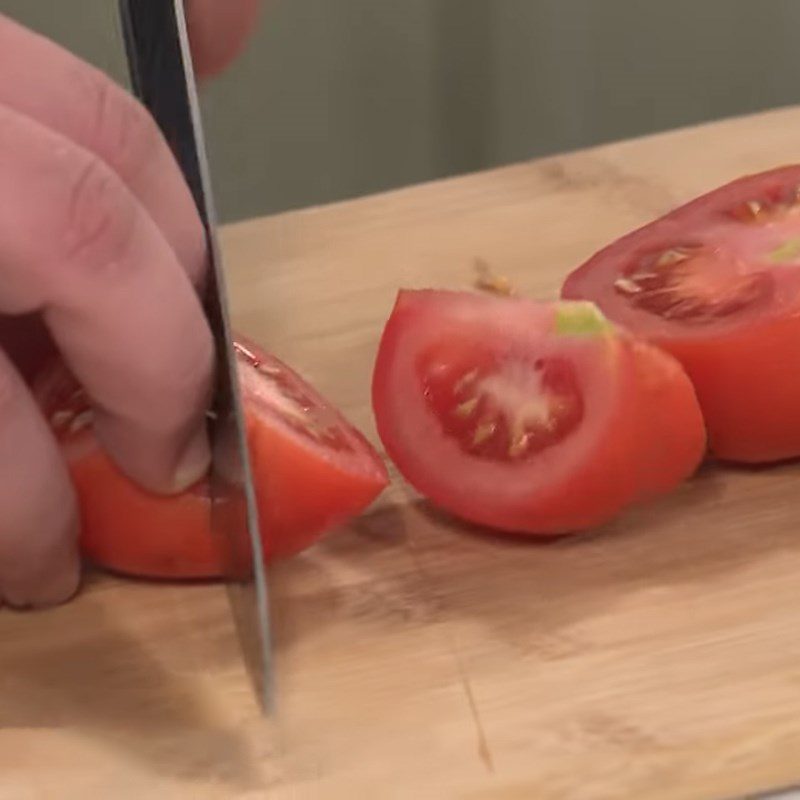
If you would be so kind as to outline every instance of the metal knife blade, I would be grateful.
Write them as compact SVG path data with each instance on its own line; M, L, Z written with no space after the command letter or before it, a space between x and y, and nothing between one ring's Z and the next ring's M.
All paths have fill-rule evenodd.
M204 304L217 346L218 380L209 422L213 456L210 478L212 530L218 540L226 568L230 603L244 657L262 708L268 710L271 704L270 638L266 580L240 394L220 249L216 234L216 221L199 104L189 45L183 0L118 0L133 91L150 112L171 147L192 192L207 234L210 271Z

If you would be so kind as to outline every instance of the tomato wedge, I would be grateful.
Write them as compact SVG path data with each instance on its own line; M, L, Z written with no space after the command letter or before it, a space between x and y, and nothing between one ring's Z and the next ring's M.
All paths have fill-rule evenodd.
M746 463L767 463L800 456L800 165L792 165L740 178L699 197L605 247L569 275L562 288L562 298L593 300L609 318L671 353L681 362L695 385L707 425L710 449L721 460Z
M702 417L691 382L674 358L614 327L591 302L546 303L452 291L401 291L382 335L373 377L373 407L380 437L401 473L412 486L435 504L466 520L517 534L562 534L590 528L608 521L632 503L666 493L691 474L703 458L706 444Z
M360 513L388 484L388 473L379 455L355 427L296 372L249 341L240 338L235 342L265 556L267 560L294 555L314 543L324 532ZM166 497L145 492L125 477L98 446L91 429L92 414L84 393L60 362L42 374L33 389L62 445L78 495L82 518L81 547L86 557L97 565L124 574L153 578L213 578L222 575L220 553L210 533L210 499L205 481L178 496Z

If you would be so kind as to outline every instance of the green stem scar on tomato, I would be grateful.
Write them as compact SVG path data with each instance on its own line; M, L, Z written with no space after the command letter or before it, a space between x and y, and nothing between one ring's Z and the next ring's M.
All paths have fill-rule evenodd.
M376 451L345 417L290 367L241 337L235 342L264 552L267 560L293 555L310 546L330 529L361 513L388 484L388 472ZM33 390L63 449L78 496L82 519L81 548L86 558L101 567L139 577L176 579L220 577L224 573L223 556L210 530L210 500L205 481L177 496L158 496L142 490L123 475L99 447L91 430L92 414L86 396L60 361L41 375Z
M595 336L608 332L612 326L594 303L578 301L574 302L562 302L555 307L555 333L565 335L580 335Z
M800 164L740 178L701 196L603 248L568 276L561 290L564 299L593 301L609 319L665 350L680 361L693 382L706 420L710 449L721 460L749 463L767 463L800 456Z
M780 263L796 261L800 256L800 238L796 238L787 240L774 249L769 255L773 262Z
M493 297L463 291L401 291L382 335L373 376L373 407L380 437L402 475L424 497L461 518L496 529L525 534L560 534L586 529L607 522L631 504L668 492L693 472L703 458L706 442L701 413L690 381L675 359L610 324L595 305L585 302L539 303L531 300Z

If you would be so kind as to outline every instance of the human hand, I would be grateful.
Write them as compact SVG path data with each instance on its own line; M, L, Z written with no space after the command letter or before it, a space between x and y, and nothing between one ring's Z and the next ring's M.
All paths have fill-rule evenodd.
M210 455L204 425L213 369L213 344L198 294L206 268L205 240L193 200L169 149L146 110L106 76L50 41L0 15L0 343L0 603L18 607L45 606L67 601L79 587L78 516L75 494L58 446L29 391L26 380L55 348L93 399L96 435L122 471L147 488L168 493L185 489L207 470ZM241 48L256 19L257 0L187 0L189 30L198 74L205 78L221 71Z

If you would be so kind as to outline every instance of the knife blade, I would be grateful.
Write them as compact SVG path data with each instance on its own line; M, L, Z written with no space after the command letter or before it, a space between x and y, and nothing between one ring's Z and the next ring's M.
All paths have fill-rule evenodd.
M216 220L197 89L191 57L183 0L119 0L119 10L133 92L150 112L168 142L190 188L205 228L210 266L204 304L217 348L217 384L208 423L212 446L212 465L209 478L211 497L211 527L220 548L225 570L229 600L246 664L262 709L269 710L272 700L269 617L266 579L236 365L221 253L216 234Z

